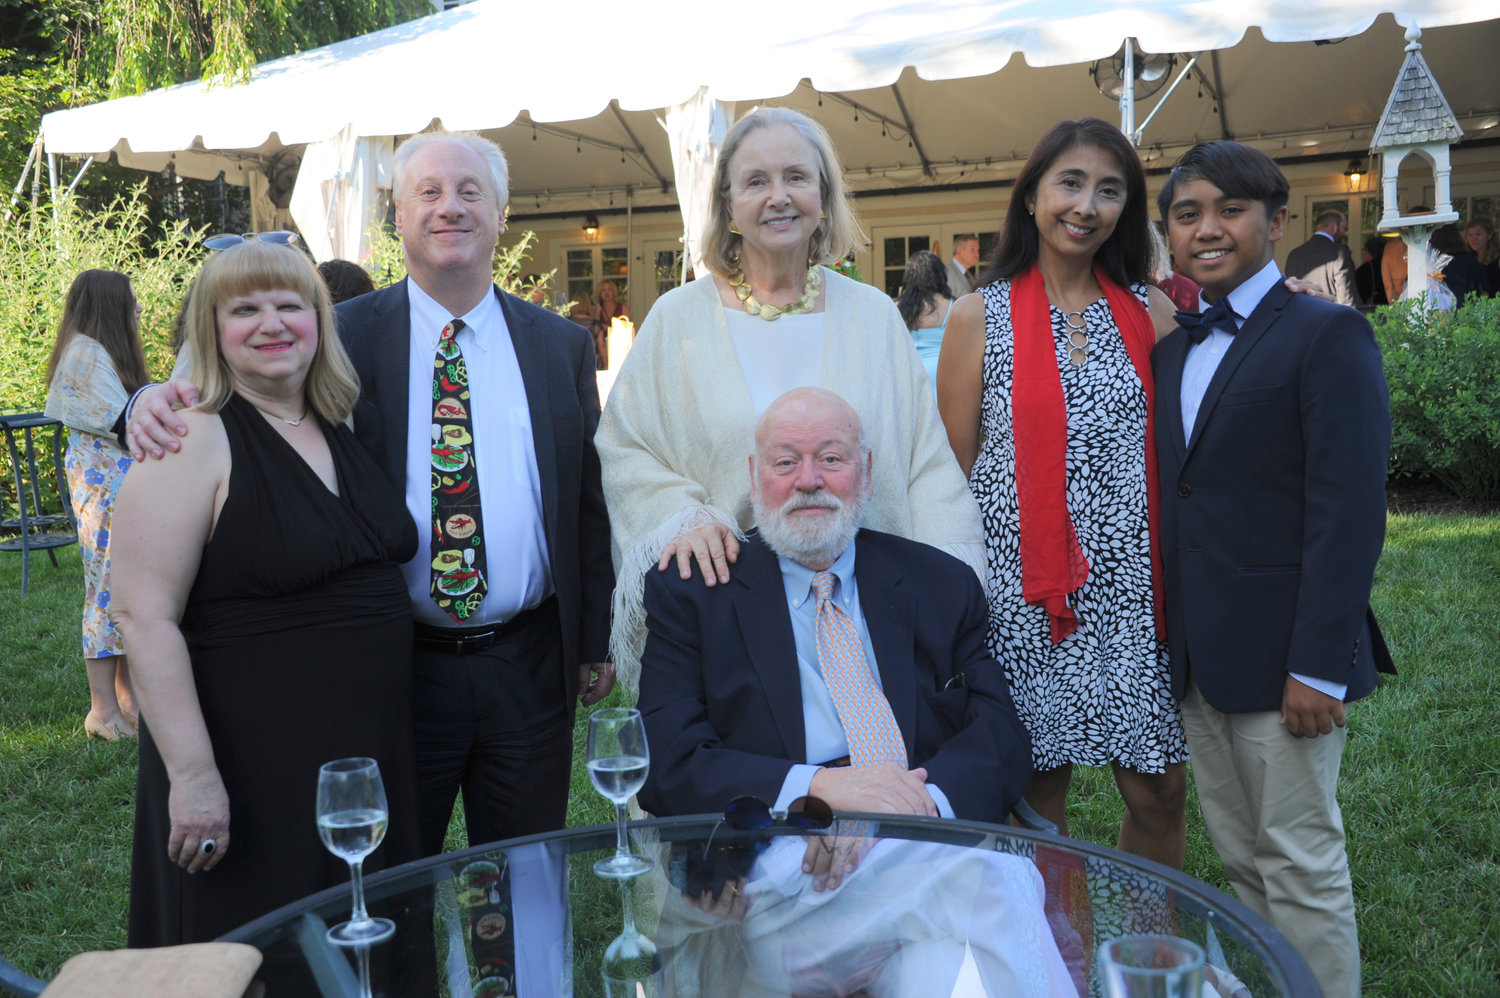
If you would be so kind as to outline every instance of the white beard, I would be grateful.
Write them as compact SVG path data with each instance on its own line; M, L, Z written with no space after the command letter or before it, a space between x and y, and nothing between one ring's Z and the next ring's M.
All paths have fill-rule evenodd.
M778 509L771 508L762 502L758 488L753 497L753 506L759 531L766 544L777 554L803 565L832 564L853 541L862 521L865 501L862 487L854 498L845 503L827 492L796 493ZM806 508L824 508L836 511L836 516L805 519L791 516L794 511Z

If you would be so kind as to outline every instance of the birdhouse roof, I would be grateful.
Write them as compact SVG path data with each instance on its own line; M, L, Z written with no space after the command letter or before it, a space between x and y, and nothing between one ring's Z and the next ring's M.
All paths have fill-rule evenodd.
M1371 152L1377 152L1400 146L1413 146L1437 142L1450 143L1463 139L1463 131L1457 124L1453 110L1444 96L1420 50L1420 45L1409 45L1405 59L1371 142Z

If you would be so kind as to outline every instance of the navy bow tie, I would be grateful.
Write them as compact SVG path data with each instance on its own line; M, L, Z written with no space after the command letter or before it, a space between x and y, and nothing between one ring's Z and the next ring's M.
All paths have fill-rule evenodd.
M1238 328L1234 313L1228 304L1227 297L1222 297L1202 313L1187 311L1176 311L1175 318L1178 324L1187 330L1189 335L1194 343L1201 343L1215 327L1222 329L1231 336L1236 335Z

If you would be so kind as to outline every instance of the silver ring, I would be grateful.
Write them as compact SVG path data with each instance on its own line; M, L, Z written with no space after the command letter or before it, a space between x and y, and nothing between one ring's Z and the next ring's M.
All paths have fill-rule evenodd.
M217 847L217 842L212 838L204 840L200 846L200 851L204 856L212 855L215 851Z

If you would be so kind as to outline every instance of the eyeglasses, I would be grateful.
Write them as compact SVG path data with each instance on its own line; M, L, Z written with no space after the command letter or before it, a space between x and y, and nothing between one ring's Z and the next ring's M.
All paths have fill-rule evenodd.
M729 881L749 875L756 858L770 844L763 838L752 841L715 842L720 826L725 824L738 831L755 831L779 825L812 832L829 828L833 823L832 807L819 798L807 796L792 801L784 815L776 815L767 803L753 796L745 795L732 799L726 806L723 818L715 825L701 851L685 848L675 850L668 871L669 880L675 888L693 897L699 897L707 890L716 899Z
M298 233L288 230L275 230L262 233L246 233L242 234L224 233L207 236L202 243L208 250L217 251L231 249L253 240L279 245L296 245L299 241Z

